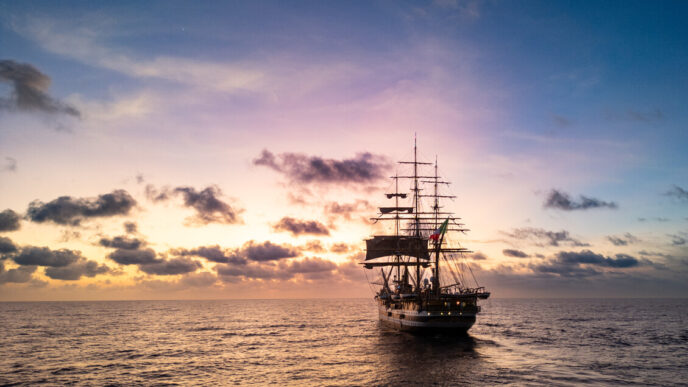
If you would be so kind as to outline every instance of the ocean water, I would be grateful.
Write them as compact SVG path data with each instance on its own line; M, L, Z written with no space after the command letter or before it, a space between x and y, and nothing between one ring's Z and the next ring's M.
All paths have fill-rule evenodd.
M688 385L688 300L489 300L483 303L483 312L467 337L419 336L387 330L379 325L375 303L368 299L336 300L276 300L0 303L0 384L159 385L478 385L512 384L517 385Z

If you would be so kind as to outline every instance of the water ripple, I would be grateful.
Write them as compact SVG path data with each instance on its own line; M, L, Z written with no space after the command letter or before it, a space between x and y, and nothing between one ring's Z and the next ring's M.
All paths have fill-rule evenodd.
M243 301L62 302L56 303L0 303L0 324L5 332L0 337L0 385L71 384L100 385L217 385L236 384L259 385L272 384L285 385L471 385L478 384L553 385L602 384L669 385L688 380L688 369L683 359L688 358L688 331L685 327L688 304L687 300L663 300L638 302L633 300L490 300L468 337L415 336L384 329L377 322L375 305L369 300L252 300Z

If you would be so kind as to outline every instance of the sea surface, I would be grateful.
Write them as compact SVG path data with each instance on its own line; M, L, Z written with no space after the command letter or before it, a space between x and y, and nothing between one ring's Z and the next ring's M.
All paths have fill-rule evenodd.
M499 384L530 385L688 385L688 300L655 299L651 300L489 300L483 303L483 312L467 337L419 336L387 330L379 325L375 303L369 299L342 299L336 300L125 301L119 302L60 302L0 303L0 384L97 385L494 385Z

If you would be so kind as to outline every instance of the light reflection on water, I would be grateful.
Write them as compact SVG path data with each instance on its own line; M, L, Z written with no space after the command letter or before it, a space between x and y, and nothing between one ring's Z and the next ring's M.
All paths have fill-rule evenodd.
M267 384L369 385L390 384L546 384L573 385L578 383L675 384L687 379L688 337L688 302L684 300L659 300L641 302L623 300L490 300L467 337L416 336L382 328L377 320L377 308L371 300L348 300L273 300L21 303L0 303L0 324L5 332L0 338L0 383L59 384L78 382L86 384Z

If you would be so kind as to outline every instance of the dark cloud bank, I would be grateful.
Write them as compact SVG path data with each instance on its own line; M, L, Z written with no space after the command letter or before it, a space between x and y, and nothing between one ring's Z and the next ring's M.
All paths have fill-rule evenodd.
M209 261L219 263L231 263L237 265L244 265L251 261L258 262L275 261L283 259L297 257L300 253L298 249L289 245L281 245L266 241L258 243L252 240L243 244L241 247L232 249L222 249L218 245L212 246L203 246L192 249L177 249L171 250L171 254L179 256L193 256L205 258Z
M6 270L4 266L4 262L0 260L0 284L13 283L24 283L29 282L32 278L33 273L37 270L37 266L21 266L17 268Z
M0 232L7 231L14 231L20 229L20 217L17 213L10 209L6 209L0 213Z
M114 248L121 249L125 249L134 250L138 249L145 244L145 242L136 238L132 238L124 236L118 236L111 238L101 238L99 242L101 246Z
M0 109L33 112L41 112L55 114L67 114L78 118L81 114L75 108L57 100L48 95L47 91L52 80L29 63L19 63L12 60L0 60L0 82L6 82L10 84L12 88L10 95L6 97L0 97Z
M252 262L244 266L224 265L219 265L216 269L218 274L223 281L228 282L236 282L243 279L248 280L289 280L298 274L302 275L305 279L314 280L328 278L333 278L339 268L334 262L315 257L297 261L273 263L260 263Z
M502 252L504 256L520 258L527 258L531 256L522 251L513 249L504 249Z
M221 190L215 186L209 186L200 191L190 187L183 186L172 189L168 188L157 189L151 184L146 187L146 194L149 199L156 202L169 200L172 196L178 196L182 197L184 206L196 210L196 215L187 219L192 224L202 224L217 223L232 224L240 222L239 216L240 210L234 208L220 198L222 194Z
M6 237L1 237L0 235L0 259L4 259L6 254L17 252L18 250L17 246L14 244L12 240Z
M109 267L87 259L82 256L80 251L65 249L53 250L47 247L26 246L17 248L8 238L0 238L0 252L3 259L11 259L21 267L12 269L2 274L3 279L0 278L0 283L13 282L27 282L31 280L32 273L40 266L44 267L46 276L53 279L69 281L79 280L82 276L90 277L111 272Z
M315 280L328 278L333 280L342 279L350 279L361 280L360 267L351 262L338 265L328 260L317 257L308 257L296 261L290 259L300 257L302 251L310 251L317 245L318 250L325 251L320 243L311 243L299 248L288 245L281 245L268 241L261 242L249 241L238 248L224 249L218 246L203 246L192 249L181 249L171 250L170 254L181 256L190 256L201 257L216 263L215 270L221 280L228 283L258 280L277 280L282 281L291 279L300 274L305 280ZM332 247L340 252L350 251L350 247L343 244Z
M557 231L551 231L538 228L527 227L525 228L517 228L512 230L512 232L501 232L511 238L519 240L533 240L537 246L541 246L545 245L550 246L558 246L562 243L566 243L572 246L581 247L589 246L589 244L580 241L570 236L569 232L565 230Z
M137 265L140 270L148 274L163 275L173 275L184 274L194 272L203 266L198 262L187 258L178 257L170 259L160 258L154 250L149 248L141 249L137 248L127 248L122 245L107 256L109 258L120 265ZM128 246L133 247L133 245Z
M110 238L101 238L99 242L100 246L116 249L108 255L108 258L121 265L136 265L143 273L158 275L174 275L191 273L196 271L202 267L200 263L194 260L181 256L176 257L169 259L156 253L153 249L144 247L148 244L141 239L125 236L117 236Z
M172 254L180 256L192 256L204 258L210 262L221 263L245 264L247 261L245 257L240 256L234 251L223 249L218 245L212 246L202 246L192 249L180 249L172 250Z
M624 246L635 243L639 241L639 239L630 233L626 233L622 236L608 236L607 238L610 242L616 246Z
M676 185L674 185L670 190L665 193L666 196L669 196L675 198L680 201L688 203L688 191Z
M301 220L289 217L283 217L278 223L273 226L274 231L283 231L290 232L292 235L297 236L302 234L323 235L329 235L330 233L327 227L321 223L313 220Z
M578 201L574 200L566 193L553 189L547 195L543 207L546 208L557 209L567 211L592 209L597 208L606 208L615 209L619 206L614 202L608 202L580 195Z
M130 194L124 190L116 190L111 193L100 195L96 198L75 198L68 196L63 196L47 203L36 201L30 203L26 217L31 221L40 223L47 222L53 222L57 224L76 226L85 219L100 217L109 217L119 215L127 215L136 204L136 202Z
M296 153L284 153L276 155L267 150L263 150L261 156L253 160L254 165L265 166L283 174L292 182L305 183L333 183L337 184L358 183L369 183L374 182L384 177L391 164L385 157L368 153L360 153L350 159L336 160Z
M675 235L671 234L669 236L671 239L671 245L676 246L681 246L686 244L687 242L686 238L683 237L679 235Z
M565 251L557 253L554 258L546 262L539 264L533 264L529 266L534 272L557 275L563 277L583 277L594 276L602 274L598 268L623 269L632 268L640 266L643 262L629 255L623 254L617 254L613 257L605 257L604 255L595 253L590 250L583 250L579 252Z

